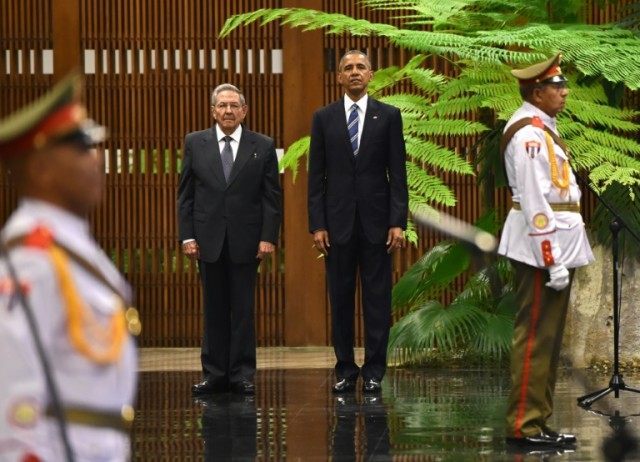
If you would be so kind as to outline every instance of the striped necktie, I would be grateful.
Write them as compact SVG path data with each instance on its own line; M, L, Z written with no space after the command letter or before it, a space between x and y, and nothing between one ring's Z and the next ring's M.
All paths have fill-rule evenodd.
M348 121L348 129L350 140L354 156L357 156L359 148L358 143L358 133L359 123L358 106L354 103L352 106Z

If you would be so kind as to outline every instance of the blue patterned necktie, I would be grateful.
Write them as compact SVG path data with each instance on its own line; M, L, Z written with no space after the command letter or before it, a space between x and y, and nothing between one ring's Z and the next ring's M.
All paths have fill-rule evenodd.
M232 168L234 160L233 157L233 152L230 143L232 139L230 136L226 136L222 139L226 142L225 143L224 147L221 153L221 157L224 175L225 179L228 183L229 178Z
M359 123L358 106L354 103L351 108L351 112L349 116L348 123L348 131L353 152L353 156L357 156L359 148L358 143L358 133Z

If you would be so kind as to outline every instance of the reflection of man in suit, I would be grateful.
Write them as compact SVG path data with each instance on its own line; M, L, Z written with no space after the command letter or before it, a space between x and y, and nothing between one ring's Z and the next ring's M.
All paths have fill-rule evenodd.
M391 252L403 246L408 210L405 153L401 116L398 109L367 97L367 86L373 75L368 57L363 52L351 50L344 55L339 64L338 81L345 90L344 98L321 109L314 114L311 136L308 195L309 227L314 236L315 245L325 256L332 313L333 343L337 361L335 368L337 380L333 390L338 393L354 390L360 370L353 359L356 271L360 271L365 332L365 357L362 370L364 392L378 392L386 369L386 353L391 317Z
M201 432L204 444L204 461L255 460L257 453L257 413L254 396L222 395L203 398L196 398L203 409L201 421L202 428Z
M352 395L337 396L334 408L335 414L335 423L332 428L331 439L331 452L334 460L392 460L390 453L390 443L387 412L381 396L363 396L361 406L356 401L356 397Z
M276 153L272 139L241 127L247 112L244 95L231 84L223 84L214 89L212 96L212 115L216 122L215 126L206 130L190 133L185 138L183 163L178 193L179 236L184 254L198 260L203 290L204 312L204 331L201 354L204 380L191 389L195 395L230 390L243 394L254 394L253 381L256 367L254 313L254 293L257 267L261 259L274 251L281 219L281 192Z

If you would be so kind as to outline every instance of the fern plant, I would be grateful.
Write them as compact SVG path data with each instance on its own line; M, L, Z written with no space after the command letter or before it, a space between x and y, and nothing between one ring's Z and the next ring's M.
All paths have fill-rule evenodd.
M400 278L393 290L393 300L394 314L403 316L392 326L389 342L389 360L397 365L424 363L431 358L440 358L464 353L468 356L499 359L509 351L513 328L514 306L512 286L513 273L508 262L505 258L494 259L482 265L482 269L471 276L463 289L447 307L438 301L438 296L471 267L472 259L471 250L464 244L459 242L444 241L433 247ZM491 212L482 217L475 225L489 232L495 232L499 226L495 214Z
M459 76L451 78L437 75L420 67L424 57L420 54L401 69L395 67L379 71L370 86L374 95L393 88L397 81L408 79L415 85L416 93L393 93L381 99L402 109L410 157L416 166L424 167L425 175L409 164L412 210L417 205L455 205L455 199L432 174L434 168L453 166L447 170L469 175L472 171L466 162L448 149L433 142L438 136L476 137L486 130L496 129L500 125L466 121L465 115L483 110L495 111L498 121L507 119L520 103L517 87L508 72L511 67L533 63L559 51L564 53L564 66L572 79L573 94L569 100L566 113L559 118L559 126L573 151L575 168L589 169L593 187L603 190L614 181L626 186L631 200L633 187L638 184L637 143L630 139L639 128L634 119L638 112L610 106L605 90L607 85L624 86L633 90L640 88L640 41L630 30L614 25L595 26L578 23L585 1L573 0L549 8L546 0L396 0L362 0L363 7L399 11L395 18L403 21L402 27L372 22L339 14L298 8L263 9L234 16L227 20L219 35L225 36L239 26L259 21L263 24L277 20L286 25L307 30L323 28L330 34L372 35L386 37L392 44L427 55L435 54L451 60L459 70ZM284 165L294 167L307 151L308 141L293 144L285 154Z
M570 79L570 94L565 111L558 119L559 129L571 149L573 167L587 172L591 187L609 197L640 230L640 215L636 200L640 178L637 110L622 107L621 98L624 89L640 89L640 39L637 35L637 10L632 10L619 25L589 25L583 24L584 0L553 2L538 0L360 0L364 8L388 10L399 26L377 23L333 13L303 9L265 9L230 17L220 33L224 36L239 26L259 20L263 24L277 20L288 26L306 29L325 29L326 33L385 37L391 44L417 53L405 67L379 70L370 87L373 93L402 110L409 159L407 165L411 211L418 206L455 206L455 197L438 175L439 170L471 175L473 170L464 158L436 141L445 137L463 137L476 143L472 151L490 209L496 205L492 202L494 186L505 186L498 144L504 122L521 103L516 83L508 72L512 67L523 67L559 52L564 53L563 68ZM396 360L414 362L433 346L448 351L460 348L497 356L505 352L509 314L508 269L499 263L474 275L448 308L432 299L466 268L459 244L445 243L433 248L408 271L394 288L394 309L403 316L393 328L390 345L392 356L398 347ZM424 57L435 55L446 59L455 67L452 76L440 76L423 67ZM283 161L287 166L296 167L309 142L302 139L289 148ZM600 226L595 235L606 241L607 215L598 208L594 222ZM506 291L488 291L491 271L498 273ZM396 82L409 79L415 92L394 92ZM412 230L410 240L417 238Z

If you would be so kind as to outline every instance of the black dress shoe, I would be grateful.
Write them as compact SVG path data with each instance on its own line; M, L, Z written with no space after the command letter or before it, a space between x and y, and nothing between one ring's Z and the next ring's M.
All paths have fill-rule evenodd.
M208 379L204 379L203 381L192 386L192 395L196 396L200 396L205 395L216 393L220 393L228 391L228 387L226 384L216 383Z
M232 383L231 386L231 391L234 393L244 395L255 395L255 387L254 383L246 379L242 379L240 382Z
M332 393L344 393L354 391L355 387L356 381L351 379L346 378L342 378L337 381L334 385L332 389Z
M543 432L537 433L539 434L523 437L507 437L506 440L507 444L522 447L561 447L567 444L560 436L553 436Z
M545 426L543 430L548 435L554 437L559 437L566 443L570 444L574 444L577 442L577 438L572 434L564 433L560 433L553 430L548 427Z
M379 393L381 390L381 383L379 380L375 379L365 379L363 383L363 392L366 393Z

